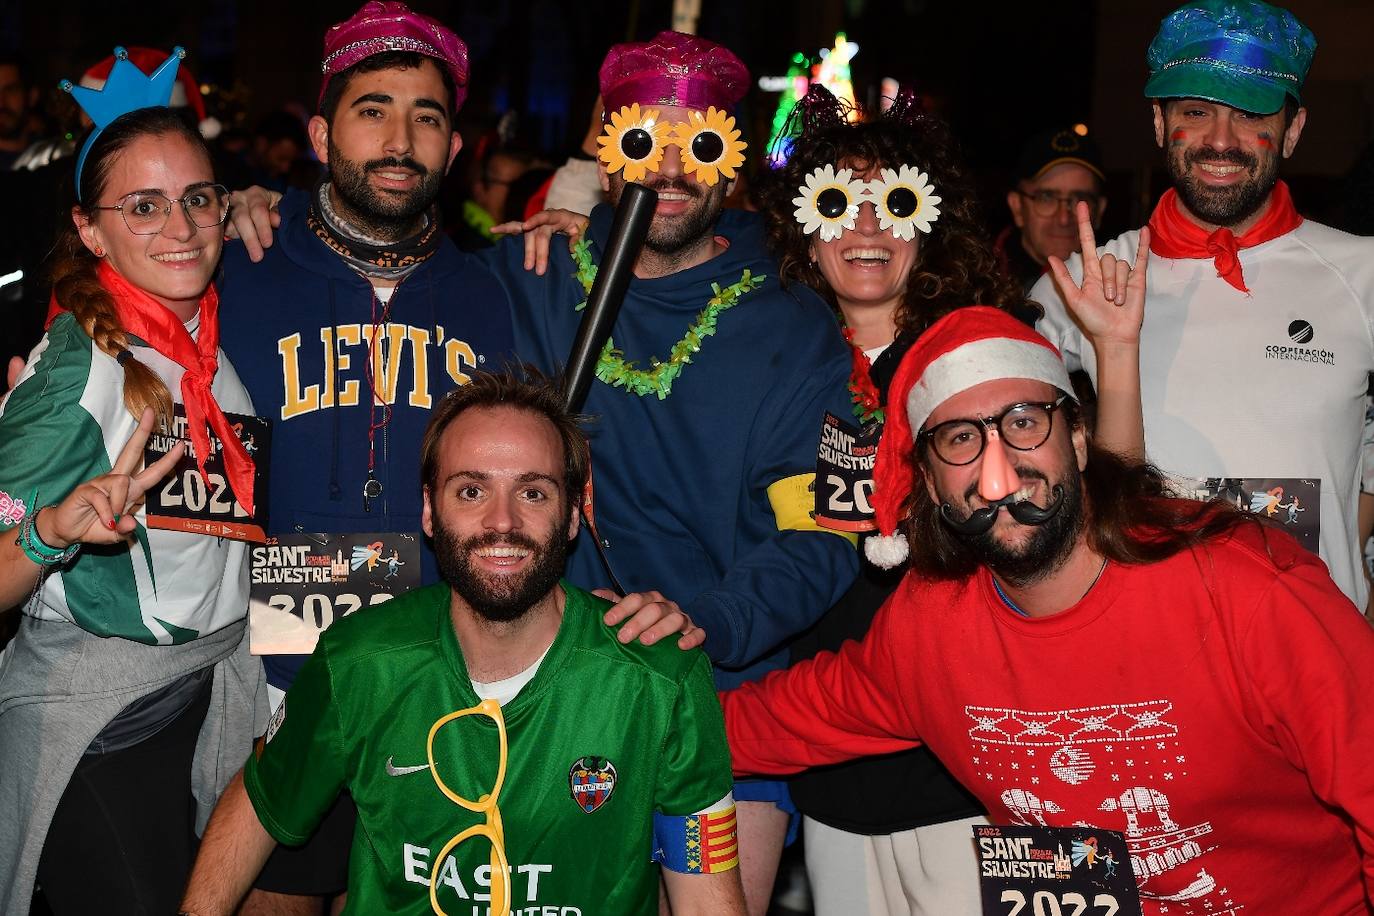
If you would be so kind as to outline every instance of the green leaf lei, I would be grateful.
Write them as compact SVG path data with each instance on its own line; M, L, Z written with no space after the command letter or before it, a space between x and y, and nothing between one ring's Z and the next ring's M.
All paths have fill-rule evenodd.
M755 276L746 268L739 281L723 290L718 284L712 283L713 296L682 338L674 344L666 361L651 356L649 369L640 369L613 345L613 339L608 338L596 365L596 375L603 383L620 387L641 396L653 393L662 401L670 394L673 383L694 354L699 351L704 338L715 334L718 316L736 304L743 295L760 287L767 277L761 275ZM590 250L590 240L584 238L574 246L573 255L577 267L576 277L588 296L597 275L597 267L593 262ZM584 299L575 309L580 312L587 305Z

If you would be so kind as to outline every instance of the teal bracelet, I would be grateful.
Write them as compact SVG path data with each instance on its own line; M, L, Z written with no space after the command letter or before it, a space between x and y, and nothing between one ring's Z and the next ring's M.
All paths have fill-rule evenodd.
M42 566L53 566L67 563L75 557L82 547L80 542L73 543L64 549L53 548L42 541L36 527L36 518L41 507L25 516L20 527L17 540L18 545L25 555L36 564ZM54 508L52 505L43 508Z

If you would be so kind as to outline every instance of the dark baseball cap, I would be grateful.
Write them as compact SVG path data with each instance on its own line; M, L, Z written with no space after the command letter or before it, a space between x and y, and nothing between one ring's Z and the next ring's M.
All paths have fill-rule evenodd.
M1100 179L1105 180L1100 153L1096 143L1088 135L1081 135L1071 128L1054 128L1039 132L1030 138L1023 147L1018 160L1015 173L1018 180L1033 181L1058 165L1069 163L1078 164L1088 169Z

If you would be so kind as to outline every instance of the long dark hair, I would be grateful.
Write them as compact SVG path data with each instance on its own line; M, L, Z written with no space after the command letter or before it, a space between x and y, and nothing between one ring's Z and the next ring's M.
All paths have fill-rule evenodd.
M1127 459L1096 445L1089 436L1087 465L1082 474L1086 516L1084 520L1087 542L1094 551L1117 563L1135 565L1156 563L1182 552L1227 536L1244 525L1266 526L1259 517L1242 511L1220 498L1204 502L1174 497L1165 475L1153 465ZM909 544L911 568L925 577L935 579L964 579L972 575L982 564L970 547L941 522L939 507L926 491L924 466L932 459L923 443L911 452L916 484L904 504L901 528ZM1067 401L1063 410L1070 429L1083 424L1075 402Z
M128 335L117 319L112 299L97 277L98 258L86 247L73 221L66 219L57 238L51 274L55 299L75 317L76 322L104 353L116 358L129 347ZM118 220L120 216L92 209L105 192L115 161L128 146L140 137L179 135L212 161L205 141L177 112L165 107L144 108L120 116L102 131L89 150L71 205L89 220L101 215ZM173 411L171 395L159 376L136 359L128 356L121 363L124 374L124 404L134 417L141 417L145 408L152 407L160 424L169 424Z
M978 303L1006 309L1025 301L1019 285L1002 274L977 212L977 196L961 162L952 135L943 120L921 111L911 91L904 89L883 116L855 124L848 123L838 100L817 84L797 106L801 129L786 166L769 177L762 193L770 243L779 261L781 281L809 286L838 308L835 293L809 255L812 239L794 219L792 199L811 172L824 165L843 165L860 170L911 164L927 174L941 199L939 216L930 233L921 235L919 255L908 280L906 294L894 317L899 331L913 338L954 309Z

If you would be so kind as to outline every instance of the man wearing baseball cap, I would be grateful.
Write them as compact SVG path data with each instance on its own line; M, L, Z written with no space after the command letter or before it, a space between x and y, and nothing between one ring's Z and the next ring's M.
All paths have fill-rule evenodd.
M908 351L891 386L876 471L875 506L880 533L865 546L876 562L894 565L909 557L911 569L864 639L721 696L736 773L783 773L926 744L987 807L992 822L1123 831L1146 913L1364 913L1374 860L1374 792L1366 770L1374 735L1364 710L1374 679L1374 636L1317 560L1287 535L1226 503L1172 499L1158 470L1098 448L1085 432L1064 364L1051 343L1002 311L970 306L940 320Z
M1173 186L1159 201L1150 219L1148 295L1139 342L1146 454L1193 493L1213 493L1221 481L1242 494L1283 492L1285 502L1297 495L1305 512L1292 529L1325 560L1342 591L1363 609L1367 592L1356 531L1361 439L1368 374L1374 365L1374 244L1302 218L1278 172L1281 160L1293 154L1308 118L1300 92L1317 44L1311 32L1288 11L1254 0L1198 0L1166 16L1149 49L1145 96L1152 100L1154 128ZM1060 299L1054 277L1045 277L1031 292L1047 313L1038 328L1061 349L1071 370L1083 366L1096 382L1101 361ZM1130 231L1105 246L1109 256L1132 260L1140 238ZM1077 277L1080 262L1076 255L1067 267Z
M994 247L1005 272L1019 281L1028 292L1046 271L1050 255L1065 259L1079 250L1079 233L1075 221L1076 204L1081 201L1088 205L1094 229L1099 226L1106 207L1103 170L1096 142L1089 136L1079 134L1072 128L1042 130L1026 141L1016 163L1016 185L1007 193L1007 204L1014 222L999 234Z

